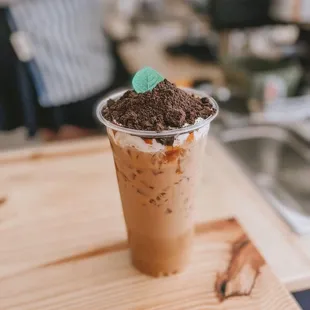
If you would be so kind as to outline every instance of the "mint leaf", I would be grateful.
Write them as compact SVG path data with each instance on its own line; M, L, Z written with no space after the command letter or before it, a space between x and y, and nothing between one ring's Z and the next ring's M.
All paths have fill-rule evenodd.
M134 90L138 93L143 93L149 91L150 91L156 87L158 83L159 83L165 79L158 73L158 72L153 69L149 67L144 67L144 68L138 71L133 78L132 83Z

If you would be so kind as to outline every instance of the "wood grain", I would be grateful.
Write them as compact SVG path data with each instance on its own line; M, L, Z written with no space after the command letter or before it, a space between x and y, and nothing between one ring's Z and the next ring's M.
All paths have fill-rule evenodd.
M293 299L276 278L239 225L235 220L231 219L211 223L198 225L193 260L187 271L181 274L167 278L150 278L137 272L130 264L126 242L117 243L39 266L27 272L2 280L0 298L3 309L78 309L122 309L126 310L147 309L220 309L226 310L243 309L293 310L299 308ZM272 289L272 293L266 292Z
M258 252L245 234L244 234L233 242L231 252L231 258L227 269L224 273L218 274L215 285L216 291L220 300L222 301L230 297L237 296L249 296L253 289L261 268L264 264L264 261L262 257Z
M0 206L6 202L7 198L8 197L2 196L0 196Z
M124 243L126 236L113 162L108 142L104 137L90 140L60 144L0 154L0 196L7 200L0 206L0 310L5 309L1 303L4 299L10 310L18 301L22 304L29 302L29 306L18 307L15 309L43 309L38 306L31 308L36 298L48 299L55 295L60 304L68 289L71 295L87 281L87 292L101 288L103 273L102 257L115 264L122 269L122 276L125 278L134 271L127 270L128 261ZM243 226L247 235L258 247L272 269L284 284L290 289L297 290L309 287L310 279L310 243L308 238L295 236L277 216L261 197L214 139L209 138L205 164L201 167L205 172L197 202L197 221L204 224L197 226L197 232L203 239L206 224L211 227L213 240L206 253L203 245L196 246L204 253L202 259L207 259L217 247L215 241L220 240L218 247L228 249L229 244L241 237L240 233L229 226L234 223L226 222L230 235L219 225L208 221L235 216ZM234 272L227 269L215 271L211 274L218 277ZM224 295L232 296L236 284L228 285ZM116 272L111 270L112 275L108 272L108 279ZM197 262L198 266L204 266L204 262ZM114 247L120 249L114 253ZM46 279L47 285L41 285ZM226 252L228 260L230 252Z

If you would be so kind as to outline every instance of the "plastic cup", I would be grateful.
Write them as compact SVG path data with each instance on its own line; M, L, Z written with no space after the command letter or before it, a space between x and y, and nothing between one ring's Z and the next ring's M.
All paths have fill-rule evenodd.
M146 274L153 276L170 275L183 270L190 261L194 232L194 215L196 191L199 181L199 173L202 163L206 139L211 121L216 117L217 112L208 118L197 123L186 127L159 132L151 131L143 131L125 128L109 121L103 117L102 110L110 99L116 100L122 96L125 91L113 94L99 103L96 111L98 119L107 127L107 131L113 153L124 217L127 229L129 246L131 250L132 263L137 269ZM186 87L185 91L200 97L205 97L205 94ZM169 139L174 138L174 144L171 146L162 144L162 139ZM210 102L218 112L218 104L210 97Z

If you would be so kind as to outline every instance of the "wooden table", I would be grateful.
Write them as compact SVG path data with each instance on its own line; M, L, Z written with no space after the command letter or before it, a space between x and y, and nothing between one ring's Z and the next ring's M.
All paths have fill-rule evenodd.
M68 142L19 151L11 151L0 155L0 309L6 309L1 306L1 298L9 304L17 300L24 304L35 298L35 293L38 289L47 299L53 295L69 293L67 284L49 291L49 287L44 285L44 276L49 277L50 286L58 281L60 276L64 274L68 276L74 271L76 257L80 260L99 255L102 244L106 244L105 251L109 251L109 244L118 244L122 248L126 238L112 156L107 139L102 137L76 142ZM217 141L210 136L203 166L204 174L198 201L197 222L205 222L235 216L280 280L292 291L302 290L310 287L310 237L300 237L292 233L288 227L282 222ZM92 264L88 264L82 275L88 279L86 274L91 273ZM70 288L79 289L71 278ZM56 262L66 262L65 267L58 267ZM8 309L29 309L12 307ZM4 299L7 295L11 296L8 300ZM42 268L51 265L51 269ZM36 287L42 281L42 287Z

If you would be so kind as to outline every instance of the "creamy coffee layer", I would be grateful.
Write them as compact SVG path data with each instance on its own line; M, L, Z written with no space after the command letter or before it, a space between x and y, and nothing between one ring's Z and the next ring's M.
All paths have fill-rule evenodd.
M206 134L207 130L194 133L183 134L179 146L166 146L159 143L154 139L146 139L115 131L108 131L112 147L124 214L126 223L133 264L141 271L154 276L167 275L180 271L189 263L193 234L193 213L195 201L195 193L199 180L199 163L205 147L206 139L200 138ZM120 141L120 136L126 137Z
M110 136L116 144L124 148L128 147L132 147L142 152L158 152L165 151L166 147L165 145L157 141L155 138L151 139L147 139L122 132L118 131L114 131L110 129L108 129ZM209 124L201 128L190 133L185 133L174 137L173 146L178 147L182 146L184 143L188 143L194 141L196 141L207 136L209 129Z

